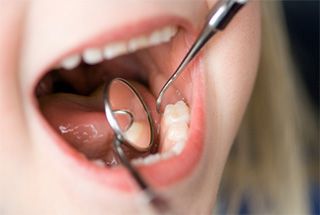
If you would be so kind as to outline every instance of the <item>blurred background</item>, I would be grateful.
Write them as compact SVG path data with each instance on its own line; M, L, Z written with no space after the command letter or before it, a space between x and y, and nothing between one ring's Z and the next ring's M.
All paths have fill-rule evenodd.
M297 66L298 66L299 75L302 79L312 103L313 107L318 110L319 106L319 5L320 7L319 0L286 0L282 2L284 10L290 39L290 43L293 53L292 53Z
M320 0L287 0L282 1L289 38L292 54L297 67L298 74L297 75L302 81L302 83L305 87L308 96L315 114L318 132L319 130L319 51L320 47L319 40L320 40L319 33L319 21L320 17L319 14ZM310 178L310 194L312 214L320 214L320 190L319 181L320 175L319 158L320 150L319 131L317 134L316 143L313 143L310 148L307 149L307 162L312 166L312 171L315 176Z

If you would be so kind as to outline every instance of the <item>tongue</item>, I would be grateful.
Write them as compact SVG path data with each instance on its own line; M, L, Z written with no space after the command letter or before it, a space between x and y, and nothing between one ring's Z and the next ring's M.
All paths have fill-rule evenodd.
M41 110L53 128L72 146L80 152L90 159L102 159L108 164L112 165L117 163L118 161L113 151L112 144L111 144L114 138L114 134L106 119L103 104L102 93L103 87L99 87L91 96L83 96L72 94L61 93L44 96L39 99ZM153 96L143 85L135 84L147 104L151 110L155 110L155 100ZM138 154L127 149L125 149L128 157L135 158ZM130 100L130 98L125 95L119 95L119 98L111 98L115 100L124 99ZM158 124L158 117L155 111L151 111L156 124ZM129 117L122 116L122 120L126 121Z

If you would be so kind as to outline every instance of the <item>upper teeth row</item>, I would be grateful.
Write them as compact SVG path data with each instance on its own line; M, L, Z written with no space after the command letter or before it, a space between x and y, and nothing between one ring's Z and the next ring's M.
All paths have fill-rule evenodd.
M173 26L167 26L160 29L156 30L151 33L147 35L141 35L137 37L129 39L128 41L119 41L108 44L101 48L93 47L95 48L88 48L84 50L82 54L74 54L65 58L61 62L59 67L62 67L63 69L70 70L76 68L80 63L82 58L85 63L92 65L99 63L106 59L108 60L124 54L133 52L140 49L170 41L170 40L177 32L177 27Z

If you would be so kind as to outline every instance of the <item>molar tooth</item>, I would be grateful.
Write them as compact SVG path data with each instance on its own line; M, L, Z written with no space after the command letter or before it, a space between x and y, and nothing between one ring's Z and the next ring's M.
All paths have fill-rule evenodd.
M99 63L103 61L103 56L101 50L97 48L88 48L90 49L86 49L83 54L83 58L84 62L85 62L90 65L93 65Z
M167 42L168 41L176 34L177 30L177 28L172 26L168 26L166 27L161 30L161 34L162 36L163 42Z
M128 46L128 50L129 52L133 52L139 49L141 49L147 47L149 44L148 38L145 36L139 36L141 37L134 38L130 40L129 39Z
M180 142L176 142L171 149L172 152L177 155L181 153L183 150L186 143L185 141L178 141Z
M177 28L172 26L167 26L169 27L164 27L163 29L152 32L150 36L149 37L149 41L150 45L157 45L163 42L167 42L168 41L176 34L177 30Z
M61 67L67 70L71 70L77 67L79 64L81 60L81 58L79 54L75 54L75 55L70 56L64 59L61 63Z
M156 31L152 32L149 38L149 41L150 45L157 45L161 43L162 43L162 38L161 31L157 30L159 31Z
M166 139L169 141L176 142L181 141L185 141L187 139L188 131L188 126L187 124L183 122L178 122L180 123L175 123L169 126L166 133Z
M174 123L182 122L189 123L190 118L189 109L187 105L182 101L178 101L177 103L173 105L171 104L167 105L164 112L163 118L163 122L165 127L169 126Z
M103 52L105 59L111 59L126 53L127 51L126 43L124 42L117 42L119 43L115 43L105 46L105 47Z
M161 129L160 152L165 153L171 151L175 154L180 153L184 147L184 143L186 142L188 135L188 126L190 118L189 109L187 105L183 101L179 101L175 104L171 104L166 106L164 112L161 122Z

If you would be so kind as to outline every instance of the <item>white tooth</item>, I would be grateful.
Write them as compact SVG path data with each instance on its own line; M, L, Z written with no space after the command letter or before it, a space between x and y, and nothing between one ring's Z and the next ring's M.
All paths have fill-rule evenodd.
M159 31L155 31L150 35L149 40L150 45L157 45L163 42L162 39L161 31L157 30Z
M166 140L169 141L175 142L184 141L187 139L188 131L188 126L187 124L183 122L181 122L177 123L171 124L167 130L166 135Z
M176 34L177 30L177 28L172 26L168 26L161 30L161 34L162 36L163 42L167 42Z
M134 159L130 162L134 165L143 165L144 163L144 158L136 158Z
M176 154L181 152L184 147L184 142L186 142L188 135L188 126L190 118L189 109L187 105L183 101L179 101L175 104L171 104L166 106L164 112L161 122L161 131L160 150L162 153L166 153L172 150Z
M171 124L181 122L189 123L190 118L189 109L187 105L182 101L178 101L175 105L170 104L165 107L165 110L163 116L163 126L165 127L169 127Z
M171 151L167 151L160 154L161 155L161 159L164 160L168 159L174 156L175 154L175 153Z
M171 151L177 155L180 154L183 150L186 142L184 141L179 141L178 143L177 141L171 149Z
M75 54L75 55L70 56L64 59L61 63L61 67L67 70L71 70L77 67L79 64L81 60L81 58L79 54Z
M176 33L177 32L177 28L172 26L167 26L169 27L164 27L163 29L152 32L149 38L149 44L152 45L157 45L164 42L168 42Z
M147 47L149 44L148 38L145 36L139 36L141 37L131 39L130 41L129 39L128 46L128 50L129 52L133 52L139 49L141 49Z
M180 152L181 151L180 148L184 148L184 143L186 142L188 133L188 127L186 123L182 122L178 123L176 123L170 124L172 125L168 127L164 137L160 145L160 152L163 153L169 152L171 151L175 153L176 154ZM183 145L178 146L176 145L180 143L182 143ZM176 148L176 150L172 150L175 148Z
M85 63L86 61L86 63L91 65L99 63L103 61L103 56L101 50L97 48L88 48L90 49L86 49L83 54L83 59Z
M160 154L152 154L144 158L144 164L146 165L154 163L161 160L161 158Z
M119 43L114 43L106 46L104 49L104 55L105 59L111 59L126 53L127 51L126 43L122 42L117 42Z
M96 166L101 167L105 167L106 165L104 161L100 159L95 159L97 160L92 160L92 161Z

